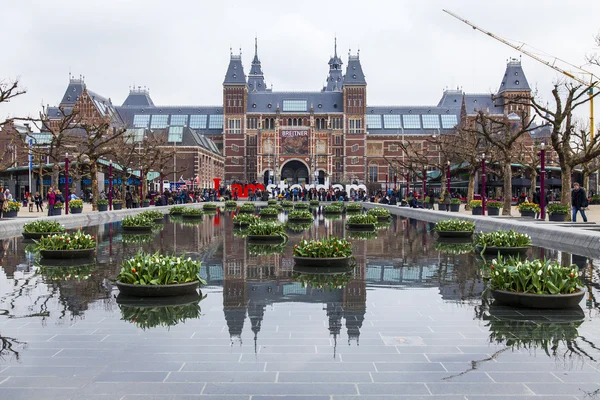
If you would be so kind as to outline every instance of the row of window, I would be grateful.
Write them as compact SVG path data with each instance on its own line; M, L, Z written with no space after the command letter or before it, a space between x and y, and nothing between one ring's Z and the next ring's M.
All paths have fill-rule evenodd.
M188 126L193 129L207 129L207 120L208 122L208 129L223 129L223 115L179 115L157 114L153 115L141 114L135 114L133 121L133 127L138 128L164 129L170 126Z
M422 129L453 129L458 123L458 119L456 115L446 114L439 115L435 114L413 115L411 114L382 114L368 114L366 117L367 127L371 129Z

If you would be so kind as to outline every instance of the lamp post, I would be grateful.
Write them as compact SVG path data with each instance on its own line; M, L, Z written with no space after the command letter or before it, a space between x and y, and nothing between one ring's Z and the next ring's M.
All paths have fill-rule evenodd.
M388 174L386 174L386 187L385 185L386 190L385 191L387 195L388 189Z
M425 169L423 169L422 174L422 183L423 199L425 199L427 191L426 181L427 177L427 174Z
M450 190L451 186L450 183L451 179L450 166L450 161L447 161L447 169L446 173L447 185L447 191L448 195L450 194Z
M112 210L113 200L113 167L112 160L110 160L109 163L109 193L108 197L109 205L109 210L113 211Z
M65 215L69 215L69 172L68 167L69 169L69 164L68 153L66 153L65 156Z
M482 191L481 195L482 199L482 215L485 215L486 209L486 174L485 165L486 167L485 160L485 153L483 153L482 156Z
M141 208L144 199L143 198L143 180L144 182L143 174L143 170L141 165L140 167L140 206Z
M541 142L540 149L541 147L540 154L540 218L545 221L545 205L546 207L545 200L545 144Z

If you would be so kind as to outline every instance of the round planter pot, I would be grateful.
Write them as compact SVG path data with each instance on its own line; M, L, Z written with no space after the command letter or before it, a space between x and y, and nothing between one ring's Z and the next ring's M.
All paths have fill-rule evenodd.
M40 232L23 232L22 234L25 239L39 239L43 236L53 235L56 234L60 234L64 232L46 232L48 233Z
M370 223L368 224L363 224L350 223L346 224L347 229L351 231L374 231L375 229L375 224Z
M459 212L460 210L460 204L450 204L450 211L453 212Z
M305 218L288 218L288 222L295 223L309 223L313 222L313 219Z
M304 267L317 267L322 268L341 267L345 267L349 266L352 257L343 257L325 258L321 258L303 257L293 256L296 265Z
M184 214L182 215L183 219L194 220L202 219L204 215L203 214L197 215L199 214Z
M17 217L18 211L14 210L10 211L6 211L3 213L3 217L6 218L13 218Z
M151 205L150 204L149 202L143 202L145 203L141 203L143 204L143 208L147 208Z
M133 233L148 233L152 231L152 226L121 226L121 227L124 232Z
M284 241L285 239L284 237L277 235L248 235L247 238L249 242L257 244L261 244L262 243L267 244L280 243Z
M181 216L182 214L182 212L170 212L169 215L172 216Z
M447 205L445 204L438 204L438 210L441 211L447 211Z
M543 295L524 293L519 293L497 290L493 290L492 293L495 300L500 304L517 307L540 309L565 309L578 307L586 292L582 290L571 294L547 295L543 294Z
M161 218L156 218L152 220L156 223L165 223L165 218L164 216Z
M278 215L260 215L258 216L262 219L274 219L278 217Z
M381 221L385 222L389 221L390 217L389 215L387 216L377 216L378 221L383 222Z
M474 232L470 231L436 231L440 237L447 238L468 238L472 236Z
M525 211L521 211L521 216L523 217L534 218L535 216L535 212L533 211L527 210L523 210Z
M99 212L103 212L108 210L108 205L106 204L102 204L104 205L98 205L98 210Z
M168 285L135 285L123 283L119 281L115 281L121 295L122 294L126 296L143 297L166 297L187 295L196 293L199 283L198 281Z
M473 207L472 210L472 215L482 215L482 207Z
M40 250L40 254L42 258L53 259L69 259L88 258L93 257L95 252L95 248L91 249L66 250Z
M82 208L69 208L69 213L74 214L81 214L82 212Z
M255 213L255 210L249 211L251 210L240 209L239 212L240 213L252 214Z
M499 216L499 212L500 210L499 208L491 207L493 208L488 207L487 210L488 216Z
M113 203L113 210L121 210L123 205L122 203Z
M499 253L502 255L519 254L525 254L529 248L529 245L524 247L486 247L484 254L495 255ZM483 246L477 245L476 250L479 254L483 250Z
M559 213L555 212L550 214L549 215L549 221L558 222L564 222L566 219L567 214L565 213Z

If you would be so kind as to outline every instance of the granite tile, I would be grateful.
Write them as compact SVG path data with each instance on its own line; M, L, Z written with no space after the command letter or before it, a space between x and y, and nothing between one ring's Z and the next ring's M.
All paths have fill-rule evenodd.
M265 382L276 382L276 372L264 372L222 371L218 372L214 371L196 371L194 372L171 372L166 379L165 382L209 382L213 383L230 382L234 383L239 382L248 382L252 383Z
M230 383L226 384L208 383L202 394L252 394L253 396L264 395L324 395L347 394L357 394L356 385L352 384L340 383L327 384L323 383L316 383L308 385L305 383Z

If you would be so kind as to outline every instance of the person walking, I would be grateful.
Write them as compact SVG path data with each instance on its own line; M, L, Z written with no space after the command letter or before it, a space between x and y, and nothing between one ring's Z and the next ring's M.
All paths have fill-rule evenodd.
M7 202L5 198L3 189L4 188L0 187L0 219L3 218L5 212L5 208L7 208Z
M52 187L50 187L48 192L46 196L46 198L48 205L47 207L48 211L48 216L53 216L54 214L54 206L56 202L56 195Z
M434 209L435 196L433 191L430 191L428 196L429 198L429 209Z
M579 183L575 182L573 188L571 195L572 211L572 221L576 222L577 213L580 212L584 222L587 222L587 217L585 213L585 208L588 207L588 202L586 194L584 189L580 187Z
M451 202L451 195L447 192L449 191L444 191L443 198L444 196L443 202L446 207L446 211L449 212L451 207L450 208Z
M43 200L39 192L36 192L35 197L34 195L34 200L36 207L36 212L44 211L43 210Z

